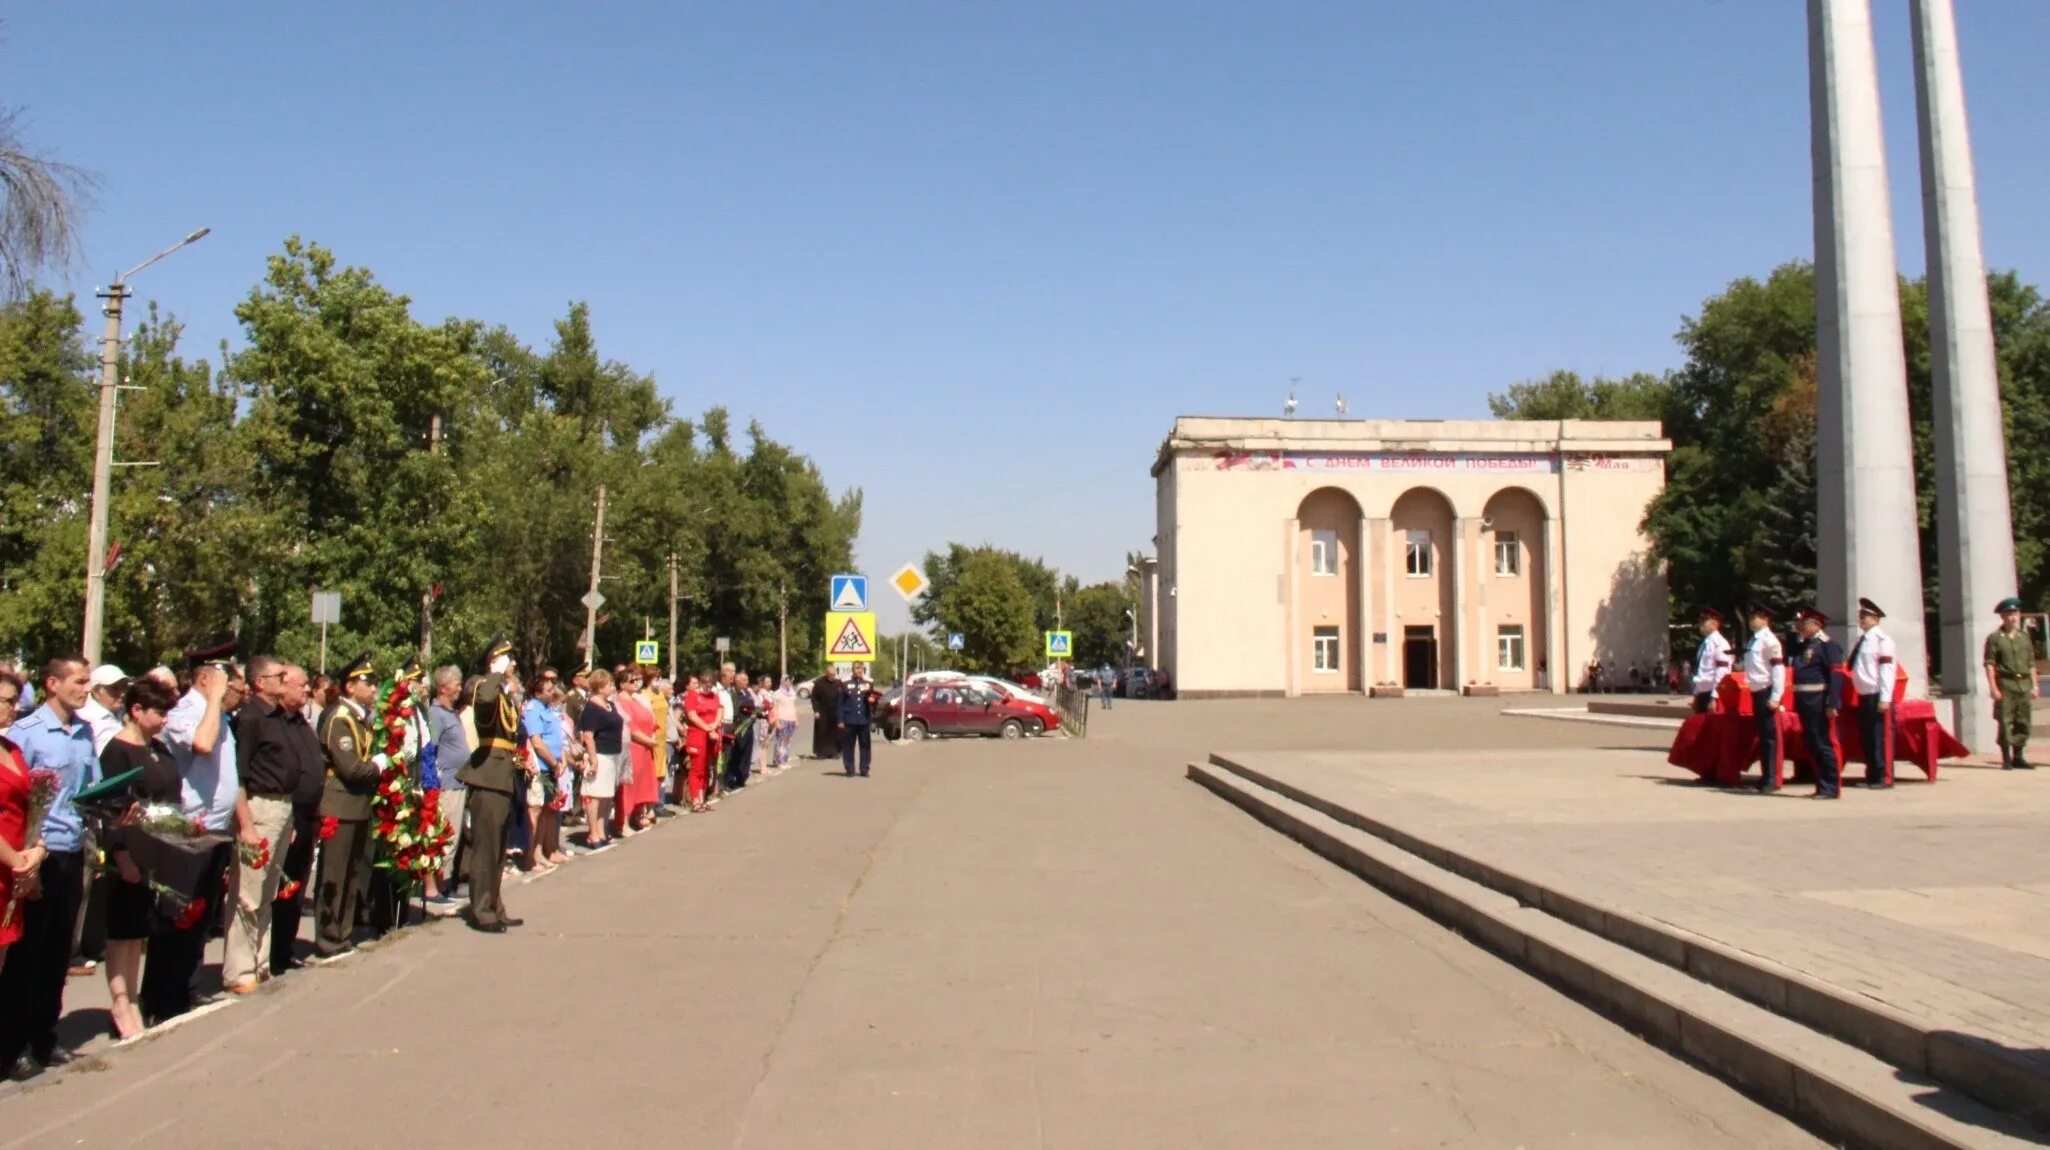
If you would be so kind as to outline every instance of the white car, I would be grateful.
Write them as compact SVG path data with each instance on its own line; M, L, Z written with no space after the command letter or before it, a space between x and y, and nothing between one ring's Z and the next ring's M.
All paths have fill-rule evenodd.
M944 681L965 681L990 690L1003 696L1050 707L1050 701L1018 683L995 676L972 674L948 670L935 670L916 673L908 678L912 685Z

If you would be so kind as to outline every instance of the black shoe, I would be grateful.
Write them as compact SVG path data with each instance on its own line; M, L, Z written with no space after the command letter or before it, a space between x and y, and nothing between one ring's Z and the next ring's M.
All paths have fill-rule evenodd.
M1810 796L1812 799L1825 800L1835 800L1840 798L1840 792L1824 792L1818 791Z
M478 922L472 921L470 924L472 929L483 933L502 934L507 932L508 928L504 922Z
M2014 757L2014 763L2015 769L2024 770L2031 770L2036 769L2034 765L2026 762L2021 753L2017 752Z
M38 1061L46 1068L52 1068L64 1066L78 1060L79 1056L73 1051L61 1045L54 1045L48 1053L38 1057Z
M31 1056L25 1053L18 1057L8 1068L7 1077L14 1082L26 1082L43 1073L44 1067Z
M851 771L844 771L845 777L855 777L855 772Z
M524 926L524 919L513 917L506 917L499 920L507 928Z
M860 777L864 778L869 777L869 771L864 770L859 773Z

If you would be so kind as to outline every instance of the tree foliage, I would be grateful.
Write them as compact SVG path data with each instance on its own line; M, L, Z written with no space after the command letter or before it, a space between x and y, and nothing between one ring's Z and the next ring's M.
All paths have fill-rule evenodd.
M595 645L600 662L624 661L644 629L666 639L670 556L677 556L682 668L711 659L714 637L730 637L735 661L767 673L777 668L784 611L793 672L817 668L828 573L849 567L861 509L858 490L834 496L812 462L753 425L736 451L724 411L714 406L696 423L676 417L650 377L600 354L587 307L571 304L545 350L529 348L506 330L467 320L421 323L405 298L319 246L291 239L237 310L247 342L220 370L180 354L178 324L150 315L124 349L123 374L140 390L124 393L116 458L160 465L116 471L109 527L122 559L109 579L105 658L145 667L191 645L236 635L247 647L314 664L321 639L308 614L312 589L341 591L343 623L327 635L331 658L366 646L388 661L414 653L430 638L437 661L470 662L492 632L512 634L526 662L580 663L596 494L606 488L605 603ZM0 646L36 655L78 646L93 431L91 357L72 301L35 292L0 311L0 557Z

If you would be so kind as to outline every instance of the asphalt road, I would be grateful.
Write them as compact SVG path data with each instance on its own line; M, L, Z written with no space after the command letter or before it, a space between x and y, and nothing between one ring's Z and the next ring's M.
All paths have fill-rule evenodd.
M1802 1131L1256 824L1179 777L1182 762L1212 746L1610 745L1642 741L1640 732L1498 718L1488 701L1127 704L1094 720L1091 739L880 746L875 777L849 781L810 761L704 817L686 818L508 894L527 926L495 938L446 922L414 930L334 966L297 973L233 1005L0 1099L0 1146L344 1146L379 1140L422 1147L582 1143L736 1147L1547 1146L1761 1147L1819 1145Z

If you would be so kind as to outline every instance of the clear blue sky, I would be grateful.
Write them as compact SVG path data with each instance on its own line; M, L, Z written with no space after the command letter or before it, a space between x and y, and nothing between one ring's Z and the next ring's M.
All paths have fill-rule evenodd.
M1036 552L1086 580L1114 577L1153 533L1150 459L1176 413L1269 414L1297 375L1308 414L1343 390L1358 417L1476 417L1489 390L1557 368L1616 373L1673 366L1677 321L1731 279L1812 252L1804 7L1793 0L1360 0L1350 3L918 3L183 5L122 3L13 5L0 24L0 102L23 107L32 139L103 177L81 289L204 223L214 236L145 274L137 288L187 320L196 355L239 335L229 313L288 233L314 238L413 298L420 317L479 316L542 344L570 299L590 301L604 352L651 373L684 414L721 402L815 457L833 485L867 489L860 562L875 577L952 538ZM2041 83L2050 19L2044 0L1964 0L1960 15L1989 262L2050 282L2050 149ZM1922 268L1906 0L1875 0L1901 266Z

